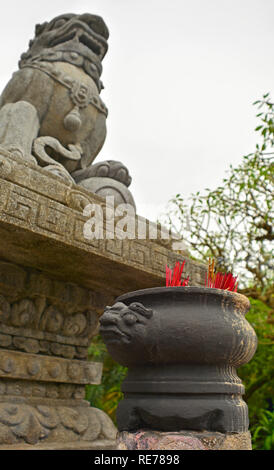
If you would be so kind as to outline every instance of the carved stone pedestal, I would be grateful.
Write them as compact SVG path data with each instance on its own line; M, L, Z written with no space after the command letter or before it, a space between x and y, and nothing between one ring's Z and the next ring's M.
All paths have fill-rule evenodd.
M105 201L73 183L67 184L59 177L4 150L0 150L0 449L110 449L116 447L116 428L105 413L92 407L84 400L86 384L100 384L102 364L87 362L87 351L92 338L97 331L98 319L105 306L112 303L115 297L128 291L165 284L165 266L182 257L168 250L157 241L117 239L113 233L113 238L85 239L84 226L87 220L82 210L89 204L99 204L105 212ZM206 268L187 259L186 268L194 285L203 284Z
M32 269L23 268L7 262L0 261L0 420L0 447L9 445L22 449L35 445L48 448L96 448L115 448L116 429L108 416L100 410L93 408L84 400L86 384L100 384L103 364L87 362L87 349L92 336L96 330L101 296L75 285L54 280Z

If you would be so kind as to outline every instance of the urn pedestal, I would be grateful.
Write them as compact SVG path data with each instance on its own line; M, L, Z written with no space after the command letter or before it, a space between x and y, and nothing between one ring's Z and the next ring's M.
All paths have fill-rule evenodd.
M196 287L160 287L132 292L119 297L113 307L107 307L100 321L101 325L100 330L110 353L115 360L128 368L128 374L122 386L125 398L118 404L117 419L119 431L136 432L140 430L154 430L163 432L204 431L224 433L244 433L248 431L248 408L242 398L244 387L236 372L236 368L250 360L256 349L256 336L254 330L245 319L245 314L249 308L249 300L244 296L236 293L215 289Z

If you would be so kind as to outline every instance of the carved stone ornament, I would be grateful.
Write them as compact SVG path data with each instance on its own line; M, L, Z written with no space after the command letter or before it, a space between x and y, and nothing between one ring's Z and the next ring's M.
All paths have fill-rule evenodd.
M73 407L69 406L31 405L1 402L0 405L0 428L1 444L16 444L21 443L33 445L45 443L48 445L58 443L60 444L69 442L71 447L79 448L77 445L85 443L87 447L92 442L96 443L96 441L114 443L116 436L116 431L109 417L99 409L88 407L90 406Z
M85 385L90 384L101 384L102 363L87 361L88 347L97 330L99 312L102 308L104 296L98 293L68 282L58 281L32 269L20 267L0 260L0 449L30 448L48 448L52 449L77 448L113 448L116 444L116 428L110 419L104 412L90 407L85 399Z
M248 409L242 398L245 389L236 373L236 368L250 360L255 352L257 343L255 332L244 317L249 308L249 302L247 298L239 294L222 290L196 287L161 287L132 292L119 297L113 307L106 307L104 314L100 319L100 332L114 360L129 368L128 374L122 386L124 398L119 404L117 412L117 421L119 430L132 432L142 429L154 429L160 431L201 430L223 432L246 432L248 428Z

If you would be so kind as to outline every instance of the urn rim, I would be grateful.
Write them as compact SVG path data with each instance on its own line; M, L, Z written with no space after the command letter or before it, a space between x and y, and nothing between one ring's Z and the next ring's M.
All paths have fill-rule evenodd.
M247 312L250 307L250 303L248 298L244 295L237 292L230 291L222 289L205 287L201 286L156 286L158 287L148 288L142 289L125 293L116 298L116 302L122 302L133 297L142 297L148 295L155 295L160 294L169 297L171 293L176 295L176 297L180 296L193 295L201 295L203 294L212 297L219 297L226 298L227 301L231 300L235 304L241 309L243 309Z

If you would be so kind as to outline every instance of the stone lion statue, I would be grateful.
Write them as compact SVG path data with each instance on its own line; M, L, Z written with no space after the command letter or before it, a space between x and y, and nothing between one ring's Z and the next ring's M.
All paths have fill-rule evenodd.
M34 39L30 41L28 51L22 54L19 64L19 70L15 72L1 95L0 104L0 146L25 160L37 163L68 181L73 181L98 194L107 195L112 186L112 193L122 197L118 202L134 202L127 188L131 181L127 168L121 163L110 160L92 165L95 158L103 146L106 136L106 122L108 111L100 96L103 85L101 79L102 61L107 51L109 34L107 26L101 17L87 13L78 15L74 14L64 14L42 24L36 25ZM108 191L103 190L107 187Z

